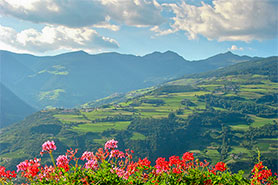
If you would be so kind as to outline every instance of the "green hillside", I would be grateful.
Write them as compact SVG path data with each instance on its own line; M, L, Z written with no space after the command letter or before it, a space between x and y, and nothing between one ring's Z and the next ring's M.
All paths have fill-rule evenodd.
M206 159L213 162L221 160L227 163L232 170L249 169L252 165L251 161L256 161L257 151L261 151L262 158L273 171L277 171L278 139L277 97L278 93L277 73L269 73L270 69L276 69L278 64L277 57L237 64L208 74L191 76L172 81L153 89L148 90L143 94L135 97L125 98L124 102L107 104L97 108L88 104L82 109L52 109L41 111L27 118L15 127L9 127L1 130L0 141L1 147L0 154L1 162L9 166L13 166L22 160L32 156L37 156L43 142L48 139L52 139L61 146L55 155L69 147L78 148L82 151L89 150L94 150L103 145L108 139L115 138L121 143L120 148L129 148L135 150L139 157L147 157L153 160L159 156L166 157L183 153L187 151L193 152L201 159Z

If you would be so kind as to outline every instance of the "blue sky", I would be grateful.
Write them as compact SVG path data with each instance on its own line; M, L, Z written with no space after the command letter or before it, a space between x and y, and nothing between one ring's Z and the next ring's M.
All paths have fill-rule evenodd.
M52 55L79 50L83 50L89 53L115 52L139 55L144 55L156 51L163 52L169 50L176 52L188 60L194 60L206 58L216 54L228 51L241 55L260 56L269 56L278 55L278 14L278 1L274 0L180 0L175 1L171 0L54 0L0 0L0 49L23 53L29 53L37 55Z

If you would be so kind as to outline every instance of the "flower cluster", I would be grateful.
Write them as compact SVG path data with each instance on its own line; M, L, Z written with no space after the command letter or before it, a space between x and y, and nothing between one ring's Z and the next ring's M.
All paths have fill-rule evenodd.
M61 168L64 168L67 172L69 169L69 160L67 156L65 155L60 155L56 160L56 165Z
M194 159L193 153L187 152L183 154L182 158L183 162L195 160Z
M50 153L54 150L56 150L56 146L54 141L45 141L47 142L43 143L42 148L41 155L45 152Z
M99 167L98 166L97 160L93 159L92 160L88 160L85 164L85 168L87 169L91 169L95 170Z
M111 171L111 173L116 173L118 176L119 177L124 179L127 180L131 174L129 171L125 171L124 169L116 167L115 167L109 171Z
M95 158L94 154L92 153L94 152L91 152L85 151L82 156L81 159L82 160L91 160Z
M48 166L46 165L40 169L40 173L38 175L38 179L42 181L44 180L49 181L47 180L53 179L53 177L57 179L58 178L59 178L58 174L55 174L55 168L52 166Z
M226 165L224 162L218 162L215 166L210 169L209 168L209 172L213 173L215 176L217 171L218 171L222 172L226 170L227 170Z
M227 165L223 162L218 162L215 166L215 170L223 172L224 171L227 169L226 166Z
M271 169L267 169L267 167L266 167L261 163L263 162L258 162L260 163L255 164L253 169L252 172L252 179L251 183L252 185L259 184L263 184L267 182L268 180L272 175Z
M119 158L124 158L125 157L125 153L121 151L117 150L112 150L110 153L110 158L114 157Z
M16 178L17 174L16 175L15 171L11 171L7 170L6 172L6 168L2 166L0 166L0 182L3 181L5 181L9 179L10 180L12 178Z
M169 162L166 161L165 158L159 157L156 161L156 165L154 166L156 169L156 173L158 173L158 174L163 172L167 172L169 169Z
M32 178L36 176L37 175L39 171L39 167L41 166L40 161L40 159L34 158L34 160L30 159L32 160L26 160L17 165L17 172L22 171L22 176L28 178Z
M105 150L110 149L112 150L119 147L117 145L118 143L118 141L116 141L113 139L108 141L105 143Z
M32 184L202 184L206 185L219 184L278 184L278 180L277 176L272 176L271 170L269 170L260 162L253 167L251 180L243 177L243 173L238 173L232 174L224 162L218 162L215 166L206 161L200 161L194 157L194 154L189 152L184 153L181 157L173 155L168 159L161 157L157 158L153 167L150 161L146 158L136 161L132 159L133 151L128 149L124 152L116 149L118 142L113 139L105 143L105 148L101 148L96 152L85 151L80 158L76 157L77 150L68 149L65 155L60 155L54 160L52 152L57 149L53 141L46 141L42 146L42 152L48 152L51 158L53 164L41 166L40 159L26 160L17 165L17 172L21 172L22 177ZM11 179L17 176L16 172L6 171L5 167L0 167L0 184L13 184ZM79 159L85 161L82 165L78 164Z
M150 161L146 158L143 159L139 158L138 162L138 166L141 168L146 169L146 168L150 168L151 161Z

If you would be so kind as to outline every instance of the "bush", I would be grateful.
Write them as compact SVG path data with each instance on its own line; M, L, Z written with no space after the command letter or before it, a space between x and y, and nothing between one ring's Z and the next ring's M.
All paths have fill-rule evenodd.
M277 176L272 176L272 172L262 165L262 161L255 165L252 171L251 179L243 178L243 171L239 171L238 173L232 174L224 162L219 162L213 166L206 161L202 162L195 158L193 153L185 152L182 157L176 156L171 156L168 160L160 157L155 161L155 165L151 167L151 162L146 158L140 159L136 162L132 160L132 155L133 151L127 150L124 152L117 150L117 146L118 142L113 139L105 143L105 148L99 148L96 153L85 151L80 158L76 157L77 150L67 150L66 154L58 156L55 163L52 153L56 148L54 141L48 141L43 144L41 155L49 154L53 164L43 166L40 159L26 160L17 165L17 172L21 172L19 175L14 172L8 171L3 167L0 167L0 182L3 184L13 184L17 175L26 180L25 184L96 184L100 185L113 184L172 184L202 184L206 185L219 184L278 184ZM78 164L83 160L86 164Z

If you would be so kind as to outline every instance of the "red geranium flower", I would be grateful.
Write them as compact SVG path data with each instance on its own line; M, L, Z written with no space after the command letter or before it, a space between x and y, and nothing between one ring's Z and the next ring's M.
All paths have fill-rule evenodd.
M222 172L226 170L227 168L226 169L226 164L223 162L219 162L215 165L215 169L219 171L223 171Z
M184 153L182 158L183 160L183 162L194 160L194 158L193 153L187 152L185 153Z

